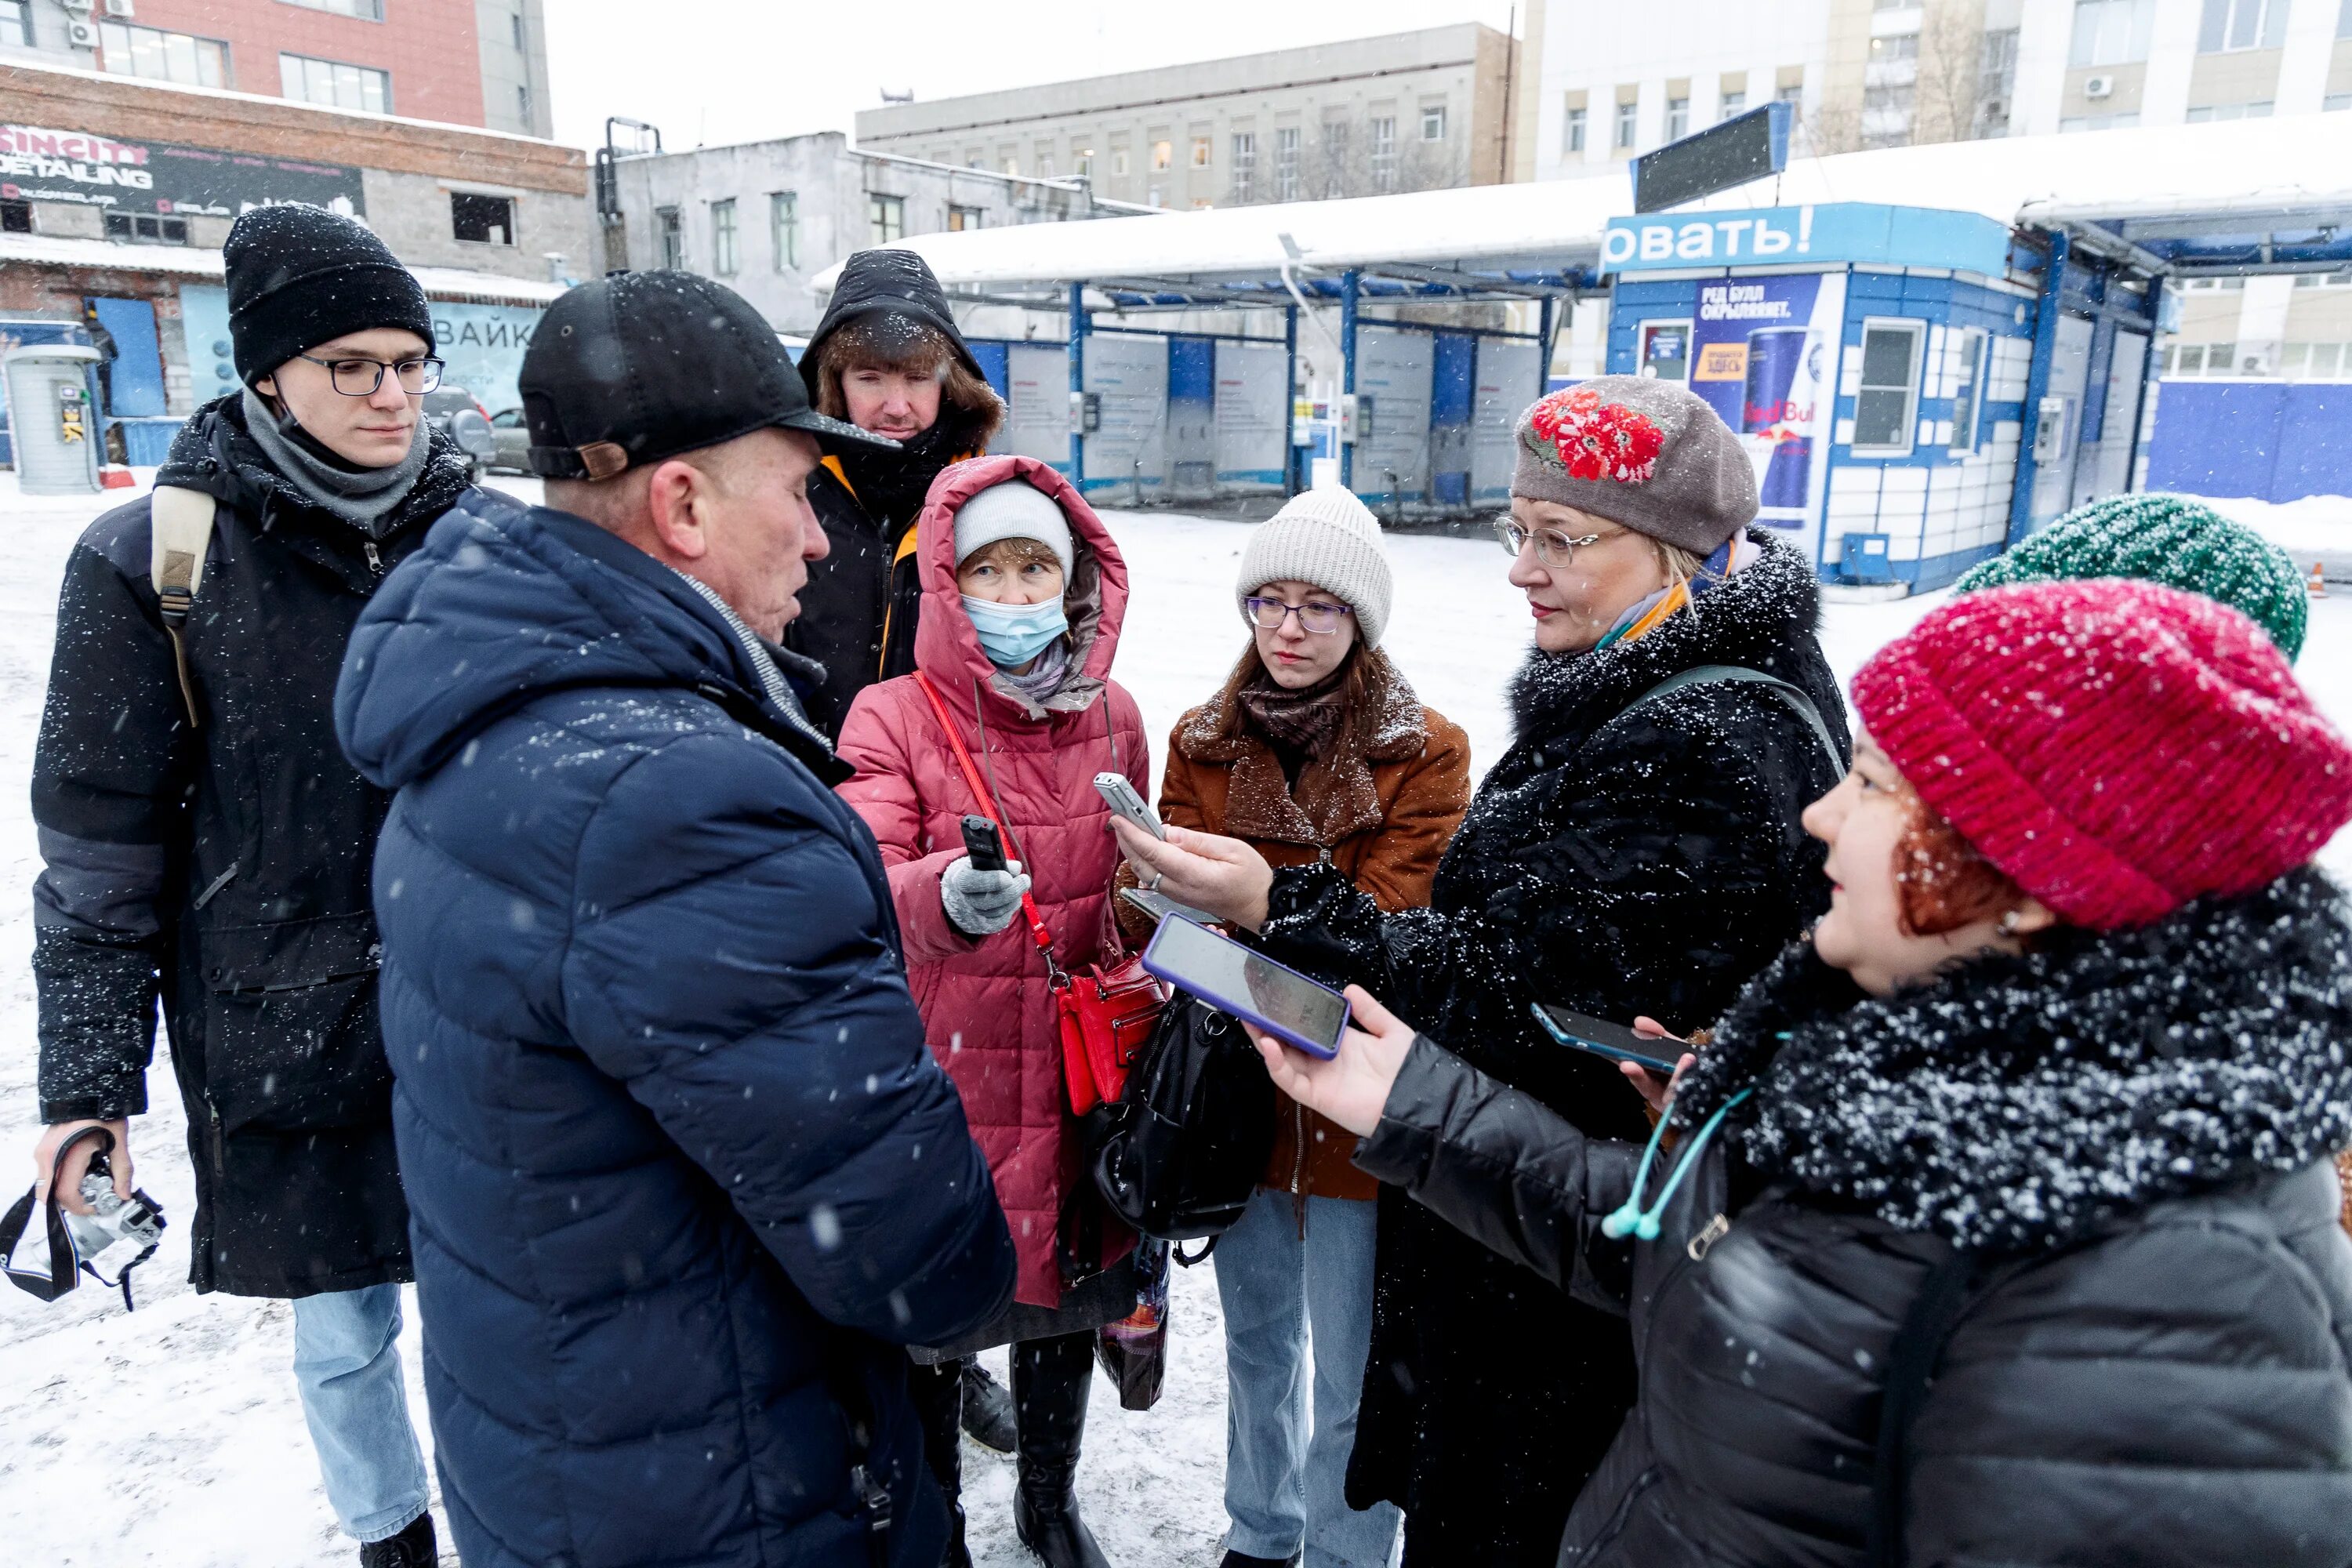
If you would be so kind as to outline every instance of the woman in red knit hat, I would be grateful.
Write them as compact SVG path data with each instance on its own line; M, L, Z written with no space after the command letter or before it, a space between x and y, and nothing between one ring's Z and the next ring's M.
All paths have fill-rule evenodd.
M2352 915L2311 857L2352 815L2352 747L2316 713L2269 638L2233 610L2154 584L2103 580L2010 588L1957 598L1875 657L1853 683L1864 728L1853 773L1806 814L1833 887L1831 912L1758 978L1668 1088L1629 1068L1665 1113L1648 1148L1598 1140L1421 1037L1358 990L1358 1030L1328 1064L1260 1042L1284 1089L1362 1136L1357 1163L1586 1301L1632 1315L1640 1401L1570 1518L1561 1557L1585 1567L1969 1563L2341 1568L2352 1556L2352 1243L2338 1227L2332 1153L2352 1140Z

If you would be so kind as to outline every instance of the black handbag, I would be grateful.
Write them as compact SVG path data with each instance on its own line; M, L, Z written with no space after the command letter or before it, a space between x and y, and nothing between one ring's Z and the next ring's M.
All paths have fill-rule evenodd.
M1237 1222L1266 1169L1276 1131L1276 1090L1255 1045L1234 1018L1180 991L1164 1005L1152 1036L1137 1058L1119 1098L1094 1113L1091 1141L1095 1183L1108 1208L1141 1235L1162 1240L1210 1240ZM1190 1265L1207 1256L1205 1247L1189 1257L1178 1249L1177 1261Z

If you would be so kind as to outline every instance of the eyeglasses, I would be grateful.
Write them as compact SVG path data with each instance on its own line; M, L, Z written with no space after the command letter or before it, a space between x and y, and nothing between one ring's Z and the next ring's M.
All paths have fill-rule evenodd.
M1533 541L1538 560L1548 568L1564 569L1571 565L1575 550L1598 544L1603 536L1596 533L1574 538L1553 529L1527 529L1513 519L1498 520L1495 526L1496 534L1503 548L1516 560Z
M1346 617L1353 614L1351 607L1342 605L1314 602L1294 606L1274 597L1250 596L1245 601L1252 621L1258 628L1278 631L1291 615L1297 614L1304 631L1315 635L1331 635L1338 630Z
M377 391L387 368L394 372L401 390L408 395L421 395L438 388L445 363L437 358L410 359L391 363L364 358L322 359L301 353L295 357L328 368L334 391L351 397L368 397Z

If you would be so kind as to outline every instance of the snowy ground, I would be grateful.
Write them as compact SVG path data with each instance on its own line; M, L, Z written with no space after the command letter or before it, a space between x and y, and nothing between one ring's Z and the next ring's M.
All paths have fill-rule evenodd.
M127 1318L106 1292L85 1288L56 1308L0 1288L0 1534L10 1563L117 1568L303 1568L351 1561L320 1489L290 1378L290 1315L284 1304L194 1296L184 1283L191 1187L181 1114L167 1075L152 1082L155 1110L137 1129L138 1178L179 1222L147 1268L140 1310ZM13 1198L37 1130L28 888L37 869L26 788L53 630L60 563L97 503L17 497L12 476L0 475L0 1205ZM1128 1567L1214 1563L1222 1528L1223 1363L1214 1285L1207 1267L1177 1279L1168 1389L1158 1410L1127 1415L1099 1382L1081 1485L1087 1510L1115 1561ZM1493 543L1406 536L1391 542L1399 582L1389 647L1427 701L1466 727L1481 765L1498 755L1507 736L1501 685L1527 639L1525 615ZM1135 691L1155 736L1218 684L1242 644L1230 587L1245 526L1171 514L1111 514L1138 589L1117 674ZM2317 603L2301 673L2341 723L2352 724L2352 594ZM1011 1463L966 1445L977 1561L999 1568L1032 1562L1011 1535ZM1937 603L1929 598L1831 608L1824 640L1843 674ZM423 1415L412 1321L405 1343L415 1409ZM2352 875L2352 835L2330 846L2329 863Z

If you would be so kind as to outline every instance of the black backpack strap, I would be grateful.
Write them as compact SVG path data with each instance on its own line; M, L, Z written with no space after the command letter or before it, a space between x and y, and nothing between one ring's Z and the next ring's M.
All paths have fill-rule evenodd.
M1627 705L1623 712L1678 689L1696 685L1721 682L1748 684L1762 688L1808 723L1826 754L1835 775L1843 780L1849 768L1816 703L1800 688L1781 679L1743 666L1706 665L1685 669L1657 683Z
M1905 1568L1908 1550L1905 1537L1911 1463L1908 1442L1948 1340L1970 1305L1979 1268L1976 1254L1956 1248L1928 1271L1891 1344L1875 1451L1865 1561L1870 1568Z

